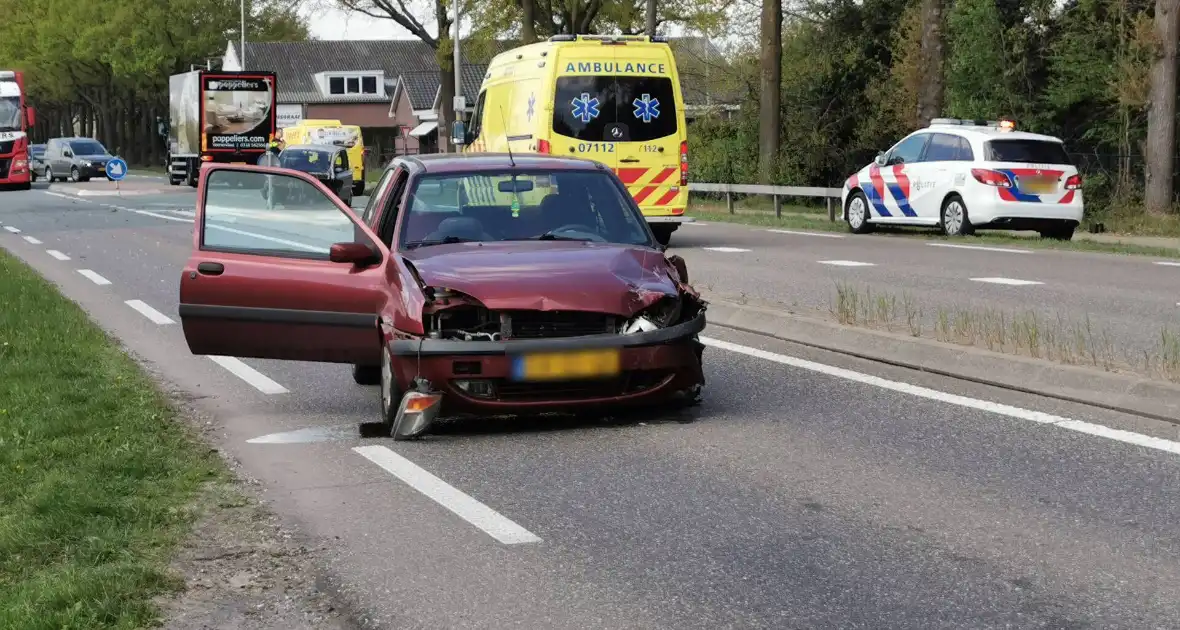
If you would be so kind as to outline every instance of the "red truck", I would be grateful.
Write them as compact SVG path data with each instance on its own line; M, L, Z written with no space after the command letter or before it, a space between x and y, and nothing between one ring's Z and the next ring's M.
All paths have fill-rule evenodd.
M24 86L23 75L20 71L0 70L0 188L14 187L18 189L27 190L31 187L32 177L29 160L29 130L35 123L35 113L33 108L27 105Z

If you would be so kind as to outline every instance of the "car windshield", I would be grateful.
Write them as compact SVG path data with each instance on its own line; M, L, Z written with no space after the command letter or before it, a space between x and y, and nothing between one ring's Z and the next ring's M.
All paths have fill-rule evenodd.
M554 132L560 135L588 142L617 141L651 141L677 133L677 116L673 82L666 77L630 76L562 76L556 82L553 125ZM616 130L621 133L618 137L612 134Z
M286 149L279 155L280 167L307 172L321 172L326 171L331 163L332 156L329 152L311 149Z
M1020 139L1006 139L1004 140L992 140L985 143L986 160L998 162L1029 163L1067 165L1071 163L1062 143L1053 141Z
M83 156L104 155L108 152L101 144L95 141L75 141L69 143L72 150L75 156Z
M20 102L19 97L0 97L0 131L16 131L21 129Z
M464 173L425 176L417 180L410 192L408 207L402 218L400 246L409 249L454 242L477 241L485 242L562 240L631 245L650 245L651 241L640 214L629 196L624 196L609 173L598 171L553 171L521 170L516 172Z

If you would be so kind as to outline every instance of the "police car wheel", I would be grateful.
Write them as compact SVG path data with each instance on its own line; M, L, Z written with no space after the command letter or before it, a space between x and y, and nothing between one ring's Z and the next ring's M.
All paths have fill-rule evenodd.
M944 201L941 213L941 224L944 234L948 236L966 236L973 233L973 226L971 225L966 205L961 197L954 195Z
M851 232L857 234L862 234L872 230L872 224L868 222L869 216L869 208L866 196L861 192L857 191L850 199L845 212L845 219Z

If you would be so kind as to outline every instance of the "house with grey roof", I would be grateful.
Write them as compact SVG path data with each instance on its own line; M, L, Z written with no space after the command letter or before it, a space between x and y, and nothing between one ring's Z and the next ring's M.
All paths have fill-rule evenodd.
M301 119L330 119L361 127L373 168L397 154L437 151L437 124L440 101L439 72L434 50L418 39L357 41L315 40L296 42L246 42L243 65L237 41L229 41L220 66L225 70L256 69L276 72L279 127L291 126ZM724 86L723 80L727 73L723 56L705 37L668 38L680 70L686 113L690 119L706 110L734 110L741 98ZM492 55L515 46L511 41L478 44L466 50L461 89L470 113Z

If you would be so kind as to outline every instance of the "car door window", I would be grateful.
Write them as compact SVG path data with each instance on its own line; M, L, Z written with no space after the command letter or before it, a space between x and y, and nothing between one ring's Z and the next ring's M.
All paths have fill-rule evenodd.
M385 172L374 191L370 197L362 215L362 221L372 229L376 231L377 210L385 200L388 192L394 181L394 169L388 169Z
M959 151L958 137L947 134L938 133L932 134L925 151L922 162L946 162L955 160Z
M298 176L233 169L220 169L209 172L205 181L200 240L200 249L204 251L228 252L263 256L327 260L333 243L362 242L373 246L372 241L339 206L334 196L326 196L314 184Z
M960 161L970 162L974 161L974 156L969 142L966 138L958 137L958 149L955 160Z
M401 213L401 208L408 181L408 173L398 168L394 185L385 206L385 211L383 211L378 233L385 244L391 248L396 230L397 220Z
M895 146L890 152L887 164L891 165L900 164L907 164L919 162L925 146L931 134L918 134L907 138Z

